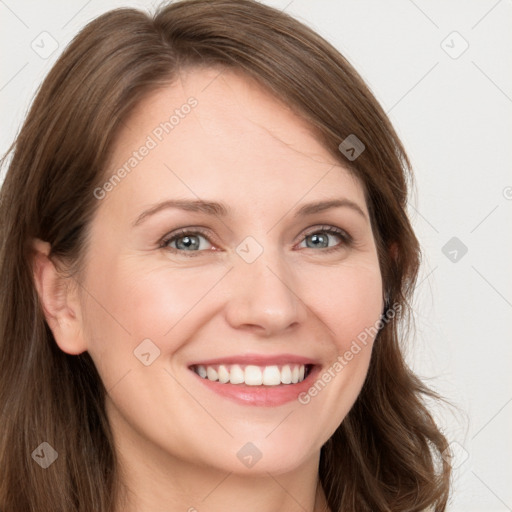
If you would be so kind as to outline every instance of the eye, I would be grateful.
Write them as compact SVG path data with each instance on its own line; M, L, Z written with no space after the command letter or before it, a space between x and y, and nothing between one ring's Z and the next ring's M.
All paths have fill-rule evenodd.
M184 228L165 236L160 242L159 246L164 249L176 254L181 254L187 256L197 256L206 251L210 250L214 247L210 242L208 234L202 230L197 228ZM317 226L304 235L303 241L299 246L300 248L313 249L322 249L322 253L340 250L352 244L352 237L345 231L339 228L332 226Z
M172 252L177 253L181 252L196 253L209 249L208 245L210 242L206 234L199 230L182 229L165 237L160 243L160 247L170 250ZM189 255L196 255L194 254L186 254Z
M323 226L319 228L316 228L305 235L304 240L299 247L304 247L303 243L306 243L305 248L314 248L324 249L323 253L341 249L346 246L351 244L352 240L351 236L343 230L340 229L333 226ZM332 241L338 238L338 243Z

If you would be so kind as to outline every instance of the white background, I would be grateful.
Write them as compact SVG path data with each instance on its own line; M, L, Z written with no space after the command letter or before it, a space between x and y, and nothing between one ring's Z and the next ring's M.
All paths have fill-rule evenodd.
M408 358L418 373L458 408L459 412L437 408L435 413L447 435L455 442L455 475L450 512L512 511L512 434L511 337L512 287L510 222L512 215L512 5L511 0L435 0L357 0L264 0L311 26L341 51L364 77L391 119L405 145L415 169L416 187L410 200L410 213L423 249L424 258L416 300L416 335L409 342ZM37 87L69 40L90 20L111 8L129 6L150 9L158 2L118 0L29 1L0 0L0 47L2 63L0 82L1 125L0 152L4 153L15 136ZM41 58L30 45L40 43L43 30L58 42L58 48L47 58ZM441 249L454 236L468 248L464 256L459 249L447 246L448 259Z

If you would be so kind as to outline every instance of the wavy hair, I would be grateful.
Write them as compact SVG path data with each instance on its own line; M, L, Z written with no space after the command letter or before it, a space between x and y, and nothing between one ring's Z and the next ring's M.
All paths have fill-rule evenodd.
M252 0L182 0L161 7L153 16L134 9L116 9L98 17L81 30L59 58L40 87L19 134L1 163L12 156L0 194L1 275L0 342L0 509L4 512L114 512L120 491L119 470L111 432L104 407L106 391L88 352L72 356L59 350L44 317L33 277L31 242L36 237L51 243L51 257L63 258L77 272L87 245L87 230L98 203L92 192L105 181L106 167L119 127L136 106L155 89L174 83L181 68L199 66L235 69L252 77L306 120L324 147L359 179L364 189L376 241L383 282L390 304L399 304L401 311L382 327L375 342L366 381L352 409L321 450L319 474L331 511L413 512L428 509L444 512L449 494L450 465L441 456L449 445L426 406L426 398L438 398L408 367L403 357L404 325L409 324L410 306L420 262L420 248L405 210L412 173L407 155L386 115L358 73L338 51L318 34L287 14ZM30 455L45 440L59 452L57 461L43 471ZM337 148L352 133L366 146L359 158L349 161Z

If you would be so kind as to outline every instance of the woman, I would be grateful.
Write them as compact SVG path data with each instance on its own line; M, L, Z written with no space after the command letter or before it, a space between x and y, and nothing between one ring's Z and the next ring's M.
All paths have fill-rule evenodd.
M388 119L357 73L330 44L288 15L250 0L187 0L163 6L154 18L133 9L111 11L88 24L68 47L44 81L12 150L12 158L1 193L3 297L0 326L1 364L0 508L4 511L98 511L222 510L396 511L445 510L449 488L449 466L441 456L448 445L422 401L434 396L405 365L399 343L419 265L419 246L406 214L409 160Z

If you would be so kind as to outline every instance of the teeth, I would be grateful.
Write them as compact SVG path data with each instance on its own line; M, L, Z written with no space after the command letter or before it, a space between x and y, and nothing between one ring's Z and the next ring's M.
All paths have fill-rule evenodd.
M239 365L232 365L228 371L229 371L230 377L229 382L232 384L239 384L244 382L244 372Z
M289 365L285 365L282 369L281 374L281 382L284 384L288 384L292 383L292 373L291 369Z
M236 364L234 365L222 365L208 366L198 365L193 368L198 375L211 381L217 381L221 383L242 384L253 386L276 386L282 384L295 384L303 381L306 375L306 365L288 364L280 366L274 365L262 367L254 365L248 365L244 368Z
M281 384L281 374L277 366L269 366L265 367L263 371L262 382L265 385L273 386Z
M292 383L298 383L299 377L299 370L298 366L294 366L292 370Z
M207 372L207 376L208 380L214 381L218 380L218 374L216 370L212 367L209 366L206 368Z
M230 378L230 374L226 366L222 365L220 365L218 370L218 374L219 382L224 383L225 383L229 382Z
M261 385L263 376L260 367L250 365L245 368L244 376L245 384L254 386Z

